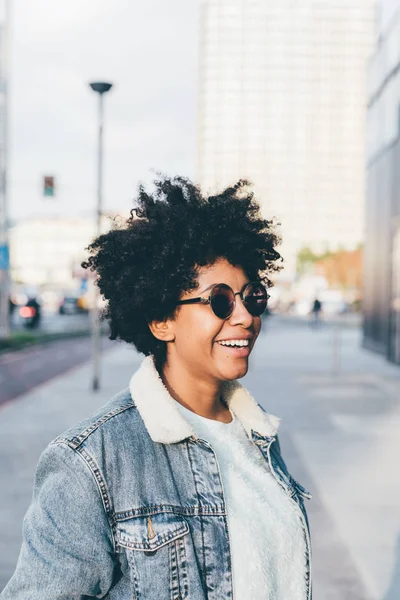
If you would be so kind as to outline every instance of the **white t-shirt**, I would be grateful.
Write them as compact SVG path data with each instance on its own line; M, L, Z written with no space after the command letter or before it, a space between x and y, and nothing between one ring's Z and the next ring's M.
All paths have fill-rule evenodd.
M299 511L270 472L267 464L256 445L249 439L239 420L231 412L233 420L227 424L199 416L177 403L179 409L194 428L199 437L208 442L215 452L220 468L227 510L228 529L230 541L234 595L234 600L304 600L306 596L305 576L306 572L306 546Z

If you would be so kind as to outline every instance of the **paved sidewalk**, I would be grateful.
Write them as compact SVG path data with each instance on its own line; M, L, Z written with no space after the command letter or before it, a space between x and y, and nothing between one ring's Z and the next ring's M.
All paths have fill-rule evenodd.
M116 344L116 348L107 352L102 359L103 372L101 390L96 393L91 391L91 367L89 363L56 378L11 402L0 409L0 476L2 492L0 496L0 591L4 587L13 572L18 555L22 537L21 532L22 520L31 499L34 472L39 456L48 443L64 430L95 411L100 406L106 403L115 393L128 386L130 377L140 364L141 358L135 351L124 345Z
M254 373L247 386L255 392L264 384L264 406L282 417L282 443L287 461L294 472L313 493L313 499L308 505L312 530L314 554L314 587L316 600L344 599L349 600L400 600L400 481L398 463L400 449L400 368L386 362L383 358L361 349L361 334L359 330L346 328L338 332L328 327L313 331L305 324L285 326L285 322L272 320L267 325L262 341L263 346L252 366ZM333 375L333 367L339 363L334 351L340 339L340 372Z
M397 459L400 453L400 369L359 348L360 336L358 329L346 327L341 334L341 372L332 376L333 352L334 330L329 326L313 332L306 323L295 323L274 317L267 321L252 358L250 372L243 381L267 410L282 417L281 442L285 458L294 475L314 494L308 505L314 550L314 600L400 600L400 480ZM33 474L39 455L49 441L66 428L92 412L128 383L142 358L126 346L118 345L105 355L102 391L95 394L89 390L90 366L86 365L43 385L0 410L0 474L2 485L0 500L0 590L4 586L14 568L20 545L22 519L31 498Z

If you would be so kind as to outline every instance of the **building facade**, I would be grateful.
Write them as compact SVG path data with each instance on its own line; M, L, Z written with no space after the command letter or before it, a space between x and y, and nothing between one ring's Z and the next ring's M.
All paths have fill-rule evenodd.
M376 26L376 9L373 0L209 0L203 0L201 24L198 155L198 180L207 191L214 191L241 178L251 179L262 204L264 216L270 218L275 216L282 225L283 244L282 253L286 261L286 275L293 274L297 250L306 246L317 252L355 248L363 239L365 180L366 61L373 49Z
M83 274L78 265L86 258L85 249L95 236L95 224L93 220L77 218L61 218L39 217L18 221L10 230L10 249L12 282L38 289L49 287L55 289L69 289L77 286L77 280Z
M390 361L400 364L400 168L400 0L385 0L380 3L380 21L381 27L378 43L369 67L368 96L368 115L366 231L364 278L364 345L385 355Z

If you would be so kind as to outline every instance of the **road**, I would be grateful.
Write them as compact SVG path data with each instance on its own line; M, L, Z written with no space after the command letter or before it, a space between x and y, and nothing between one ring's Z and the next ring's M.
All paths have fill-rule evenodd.
M33 330L34 332L47 333L54 333L70 331L85 330L90 329L90 315L86 313L61 315L57 312L49 312L43 311L39 327ZM13 315L12 322L12 327L14 331L29 331L24 326L18 312Z
M20 351L7 353L0 355L0 406L27 392L33 388L89 360L91 356L91 340L89 336L80 338L60 340L33 346ZM103 337L102 342L103 350L111 348L116 344Z

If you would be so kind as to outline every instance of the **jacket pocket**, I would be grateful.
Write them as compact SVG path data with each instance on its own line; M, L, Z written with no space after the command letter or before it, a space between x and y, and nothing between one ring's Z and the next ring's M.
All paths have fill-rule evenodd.
M183 600L189 598L188 568L185 537L189 532L189 526L183 518L170 513L163 513L142 517L136 517L117 523L117 543L126 554L130 569L132 593L135 600Z

